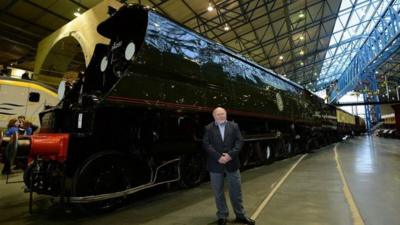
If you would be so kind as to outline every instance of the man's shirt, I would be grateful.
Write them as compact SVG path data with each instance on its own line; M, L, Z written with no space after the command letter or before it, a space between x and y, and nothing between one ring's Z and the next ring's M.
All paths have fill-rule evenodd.
M223 142L224 140L225 126L227 122L226 120L225 122L224 122L220 124L216 123L216 125L218 126L221 136Z

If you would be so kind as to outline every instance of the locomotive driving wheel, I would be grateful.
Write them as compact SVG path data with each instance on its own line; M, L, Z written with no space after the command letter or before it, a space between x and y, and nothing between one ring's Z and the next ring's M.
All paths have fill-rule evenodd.
M72 195L76 197L99 195L101 194L112 193L125 190L131 188L131 174L128 160L123 154L116 152L99 152L86 160L83 164L76 172L73 180ZM122 205L124 198L120 197L110 199L85 203L79 203L78 208L85 213L93 213L110 211L117 208Z
M285 143L286 153L286 157L289 157L294 155L294 146L292 140L287 140Z
M270 164L274 162L275 153L274 152L272 146L272 144L267 142L265 143L261 143L257 142L255 146L256 153L258 158L258 161L263 164Z
M204 179L206 175L205 161L205 157L203 153L199 152L192 154L183 156L181 159L180 167L181 173L181 178L179 182L180 186L184 188L192 187L197 185L201 183Z

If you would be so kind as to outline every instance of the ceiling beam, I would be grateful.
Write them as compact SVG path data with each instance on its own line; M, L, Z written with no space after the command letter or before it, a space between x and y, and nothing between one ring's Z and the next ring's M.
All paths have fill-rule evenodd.
M190 8L192 7L190 6L189 5L185 0L181 0L186 7L196 16L197 16L197 15L194 9ZM207 26L206 23L204 23L203 19L199 16L195 18L199 19L198 20L204 24L204 26ZM220 39L217 40L220 42L222 42L222 40ZM217 35L213 32L215 31L210 31L215 35ZM206 35L206 33L202 33L204 34L205 37Z
M75 0L70 0L70 2L71 2L78 6L82 9L86 11L86 10L90 9L81 3Z
M44 11L49 14L63 20L68 21L72 20L72 19L65 17L62 15L56 13L36 3L31 1L32 0L24 0L24 2L25 2L43 11Z
M7 5L3 8L0 10L0 15L1 15L9 9L13 7L13 6L19 2L19 0L11 0L8 5Z
M36 51L36 48L31 46L30 44L23 43L7 37L2 35L0 35L0 39L4 39L3 40L16 45L21 46L27 49Z
M38 24L34 23L29 20L23 18L12 14L8 12L4 12L4 14L8 16L21 21L27 24L34 26L43 30L49 33L53 32L54 30L48 28Z

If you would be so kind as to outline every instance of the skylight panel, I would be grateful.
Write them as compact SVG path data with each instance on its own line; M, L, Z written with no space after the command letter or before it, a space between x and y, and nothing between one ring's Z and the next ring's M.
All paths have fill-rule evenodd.
M328 50L321 70L320 77L318 80L317 85L324 85L324 82L331 82L338 78L347 67L369 35L383 13L388 6L390 0L342 0L342 1L338 16L336 20L333 34L331 37Z

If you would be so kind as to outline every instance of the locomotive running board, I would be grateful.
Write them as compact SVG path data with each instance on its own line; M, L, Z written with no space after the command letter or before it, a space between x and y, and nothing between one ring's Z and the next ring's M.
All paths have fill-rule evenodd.
M281 136L276 135L276 136L267 137L263 137L249 138L244 138L244 141L247 142L258 141L273 140L277 139Z
M129 189L122 191L117 192L98 195L85 196L79 197L55 197L55 199L60 200L63 198L66 202L73 203L88 203L92 202L105 200L110 199L121 197L125 197L136 192L156 186L167 183L175 182L180 180L181 178L181 174L179 162L180 162L180 158L178 158L166 162L162 164L158 167L156 169L155 176L151 178L151 180L149 183L142 185ZM169 164L175 163L176 161L178 164L178 177L174 179L155 183L159 169Z

